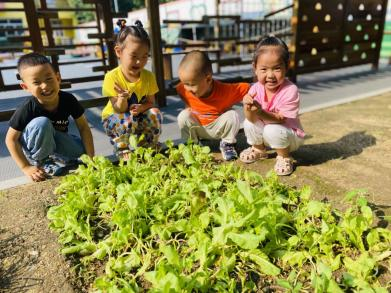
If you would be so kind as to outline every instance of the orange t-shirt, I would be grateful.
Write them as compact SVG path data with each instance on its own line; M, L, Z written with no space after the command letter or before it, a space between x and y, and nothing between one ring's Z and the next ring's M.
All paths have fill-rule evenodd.
M186 91L183 84L181 82L176 88L177 92L191 110L193 114L199 121L201 125L205 125L209 124L218 118L223 113L237 103L241 102L244 95L248 92L250 85L247 83L225 83L215 80L214 81L213 90L210 96L206 98L199 98L195 96L190 92Z

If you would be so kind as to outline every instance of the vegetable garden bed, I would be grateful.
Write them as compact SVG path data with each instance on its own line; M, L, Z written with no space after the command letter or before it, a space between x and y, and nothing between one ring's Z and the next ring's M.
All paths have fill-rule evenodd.
M166 154L153 155L151 150L138 148L126 163L121 162L118 167L100 156L92 160L84 156L85 167L79 167L75 174L65 177L55 192L60 195L60 205L49 208L48 215L52 228L59 233L59 240L63 247L61 253L74 257L81 277L89 290L107 292L137 292L149 289L153 292L252 292L265 290L288 289L293 291L342 292L356 289L377 292L387 292L387 284L383 284L377 279L388 270L383 261L391 256L391 231L380 227L373 228L373 214L365 198L358 191L349 193L345 199L352 204L346 211L342 212L332 208L329 203L310 199L310 189L306 187L296 190L279 183L276 176L268 175L265 179L257 173L244 170L233 164L215 164L209 148L196 145L180 145L176 149L169 142Z
M236 215L242 215L252 207L248 204L237 205L235 201L239 198L246 200L241 191L246 182L251 182L253 200L261 201L267 184L269 194L276 194L269 200L281 215L287 214L289 227L300 213L312 206L313 213L319 205L323 209L319 218L316 213L305 226L313 229L296 229L285 227L274 230L275 235L283 235L281 249L286 250L288 244L304 251L308 240L304 241L308 235L318 235L324 228L319 219L325 217L331 205L341 211L334 212L323 220L332 230L335 223L343 224L342 218L351 207L353 214L360 210L363 227L369 225L370 217L366 201L373 211L374 226L388 228L388 218L383 215L391 215L389 195L391 191L389 149L391 141L391 117L389 113L389 94L365 100L303 115L302 121L309 136L304 147L295 154L299 167L292 176L282 178L277 182L274 177L266 178L266 174L275 163L272 159L249 165L235 163L232 167L228 182L222 181L223 201L234 201L234 216L229 217L229 221L237 221ZM62 249L57 243L57 233L49 232L47 216L48 207L59 205L58 198L53 191L60 183L59 179L28 185L0 192L0 292L11 292L71 292L91 289L96 277L100 277L100 285L105 286L117 280L106 276L106 261L119 255L116 251L106 255L102 260L93 260L88 255L69 254L65 257L58 252ZM211 282L217 286L217 279L225 274L218 269L222 263L228 262L235 253L235 265L233 270L227 265L231 282L236 282L235 288L241 290L247 286L257 286L265 291L285 291L288 286L299 288L303 292L312 292L316 286L334 286L327 282L330 271L326 267L330 267L326 256L311 258L312 262L303 260L303 265L289 271L289 262L277 253L269 253L272 241L266 236L262 242L258 237L262 235L255 231L254 223L233 230L221 232L227 236L225 244L228 250L224 257L212 248L207 257L214 256L213 263L205 262L207 274L212 274ZM352 285L350 275L357 280L357 273L373 286L390 286L390 259L385 252L372 252L384 244L370 246L368 241L373 244L376 238L374 230L369 229L364 232L364 250L349 240L351 236L344 227L345 244L334 245L331 252L342 257L334 262L349 263L349 269L340 268L330 274L343 290ZM156 264L164 268L169 267L173 270L167 279L179 280L178 285L183 285L178 272L176 257L171 258L171 247L178 252L179 263L185 273L194 273L202 267L193 264L193 270L185 271L190 261L183 261L182 255L187 252L184 231L170 232L177 237L166 245L168 249L160 249L160 233L164 242L164 232L155 230L159 238L151 238L151 256L156 257ZM212 211L205 234L213 241L213 234L221 226L221 200L211 196L199 212ZM95 229L98 213L93 212L91 217L92 242L99 244L98 240L106 240L110 231L119 227L106 225ZM280 275L269 277L270 272L260 270L256 261L250 259L249 252L268 248L261 261L270 263L269 268L278 268ZM354 206L343 202L346 192L355 188L366 188L365 199L361 197L361 191L352 199L359 204ZM161 278L158 271L135 281L140 288L152 288L155 284L146 278ZM231 233L248 233L256 236L245 242ZM239 168L251 169L267 179L260 179L259 175L245 175L244 171L233 171ZM209 184L218 174L213 173L196 187ZM227 170L229 164L209 164L216 170ZM159 171L148 177L148 185L158 181ZM189 199L186 205L180 205L192 211L192 203ZM78 176L66 184L70 187L79 180ZM121 275L119 266L115 266L114 277ZM305 185L311 186L313 192L307 200L308 191ZM325 233L312 240L319 241L326 237ZM202 177L207 175L209 168L203 167ZM173 214L167 213L163 216L172 221ZM311 252L320 250L320 245L314 245ZM374 264L373 257L385 258ZM185 214L183 218L190 222L190 214ZM287 204L282 201L283 197L292 201ZM152 272L155 261L146 272ZM79 264L85 256L84 268ZM197 197L203 199L208 198L200 193ZM157 207L164 208L163 199ZM146 237L152 233L150 228L148 233L141 236ZM317 272L319 276L311 275L312 270ZM106 221L113 220L108 217L101 217ZM233 190L234 197L226 194ZM119 167L110 166L109 170L114 170ZM63 184L61 194L66 194ZM352 265L348 259L358 262ZM178 167L173 174L181 172ZM247 277L237 272L244 271ZM251 247L258 242L257 249ZM227 286L226 281L218 284ZM179 184L186 184L183 178ZM106 163L97 161L97 165ZM295 234L304 237L295 238ZM113 196L118 192L113 189ZM335 220L335 215L342 215ZM249 244L248 248L240 247ZM160 219L149 217L155 221ZM72 246L70 242L65 248ZM239 150L246 146L240 145ZM101 188L109 189L108 185Z

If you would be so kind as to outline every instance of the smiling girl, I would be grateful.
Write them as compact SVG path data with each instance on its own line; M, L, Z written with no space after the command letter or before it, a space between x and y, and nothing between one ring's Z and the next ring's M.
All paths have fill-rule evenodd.
M102 111L102 120L103 126L111 142L114 146L114 151L118 158L128 159L130 154L129 143L129 137L132 133L138 137L144 135L143 140L139 143L144 146L153 147L157 147L161 130L162 116L160 110L154 107L155 101L155 94L159 91L154 74L144 68L148 60L150 45L150 40L140 21L136 21L135 25L127 26L122 27L116 38L115 52L120 61L120 65L106 74L103 83L103 95L107 96L111 99Z
M274 169L278 175L290 175L293 171L293 161L289 154L303 144L305 135L298 116L299 108L299 96L297 86L285 78L288 66L289 56L288 46L279 38L272 36L264 37L258 44L253 59L253 69L258 82L251 87L248 94L243 99L245 119L243 126L247 141L251 146L240 153L240 159L246 163L251 163L268 157L266 150L266 145L276 150L277 154L276 163Z

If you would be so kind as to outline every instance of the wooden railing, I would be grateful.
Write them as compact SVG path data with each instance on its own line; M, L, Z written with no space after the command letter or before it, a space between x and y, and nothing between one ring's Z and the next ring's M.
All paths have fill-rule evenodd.
M48 8L46 0L39 0L40 8L35 5L36 1L28 0L7 0L5 2L22 3L24 8L5 8L1 10L9 12L23 11L28 27L20 27L0 29L4 31L29 33L28 35L16 36L11 36L7 38L7 43L12 45L0 46L0 52L12 53L13 52L21 52L28 50L39 52L51 57L51 61L55 70L61 73L60 66L63 62L59 62L59 55L64 55L66 50L81 47L88 47L99 48L100 52L100 57L93 60L102 63L92 69L95 71L101 71L105 72L117 66L117 59L114 52L113 29L112 17L114 16L111 9L110 1L100 0L83 0L84 3L88 3L94 5L90 8ZM57 19L60 11L87 11L95 13L97 26L74 26L52 25L51 19ZM97 41L92 43L78 43L65 45L56 43L53 32L57 30L92 29L96 29L97 33L87 36L91 39L97 39ZM65 80L61 88L68 87L72 83L100 80L103 80L103 74L99 76L72 78ZM0 67L0 91L14 90L20 87L18 84L9 84L5 85L2 73L3 70L11 69L8 67ZM43 34L47 39L47 45L44 45ZM78 63L93 62L81 60L73 63ZM21 45L14 46L15 42L21 43ZM40 25L40 20L43 20L43 26Z
M254 47L262 36L268 34L273 33L287 39L292 35L290 24L290 19L265 19L261 20L243 19L238 15L209 15L203 17L202 20L180 20L176 19L168 20L163 20L163 23L169 26L173 24L175 28L181 28L185 26L199 26L204 33L201 39L195 40L183 39L179 38L180 42L177 44L164 44L163 48L165 79L173 79L172 56L175 55L184 54L192 50L197 49L205 51L209 53L214 57L210 59L216 66L216 73L221 73L221 67L247 64L251 63L251 58L249 57L252 53ZM230 54L225 53L224 47L230 45L234 48ZM171 52L173 48L181 50L179 51ZM218 29L215 28L217 22Z
M237 15L213 16L206 16L201 20L163 20L166 25L202 25L206 29L202 40L195 40L181 39L181 44L163 44L163 58L164 76L166 81L173 80L172 56L185 53L196 48L207 51L213 56L212 61L217 68L218 73L223 66L228 66L251 63L251 56L256 44L262 36L272 33L284 39L289 45L292 57L289 71L292 79L296 79L297 74L319 71L361 64L370 63L376 68L379 61L381 43L387 6L387 0L363 0L364 10L355 0L345 0L343 5L327 0L319 0L310 5L306 1L295 0L293 4L268 14L261 20L246 20ZM41 36L41 31L51 32L57 29L69 29L80 28L76 26L51 26L49 19L57 16L58 10L42 7L38 10L32 0L2 0L6 2L23 2L24 8L6 9L10 11L24 11L29 28L16 28L15 30L29 31L30 35L10 38L10 41L29 42L28 46L14 46L0 47L0 52L16 52L26 49L42 52L52 57L53 64L57 68L65 63L58 61L58 55L63 54L66 49L79 46L83 44L64 45L58 46L50 39L48 46L44 46ZM103 57L74 63L102 61L101 65L95 67L94 71L106 71L116 66L117 62L113 48L113 41L111 37L112 28L112 16L109 8L109 1L101 0L83 0L83 2L96 4L94 10L97 14L98 24L101 18L106 25L105 29L97 24L97 32L89 37L99 39L93 46L99 46ZM72 82L82 82L103 79L103 75L66 79L61 87L69 87ZM86 107L102 106L107 102L107 98L103 97L80 102ZM19 85L5 85L1 74L2 70L14 69L14 66L0 67L0 91L5 90L18 89ZM289 9L293 9L293 19L285 19L278 17L280 13L285 13ZM236 54L227 55L224 51L224 46L229 44L236 48ZM8 119L14 110L8 110L0 113L0 121ZM167 94L175 93L171 82L167 82L168 87ZM39 27L38 18L43 18L45 22L45 27ZM212 32L211 26L218 24L218 28ZM180 48L181 52L173 52L172 48ZM228 81L238 81L241 77L236 77ZM108 47L107 54L104 53L104 45ZM49 39L53 34L48 34ZM46 0L40 0L42 4Z

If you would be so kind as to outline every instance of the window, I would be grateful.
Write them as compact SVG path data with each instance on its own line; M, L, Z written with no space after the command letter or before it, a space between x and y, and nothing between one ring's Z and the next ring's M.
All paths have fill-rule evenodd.
M16 30L19 28L23 28L23 24L22 19L3 19L1 20L0 21L0 40L2 41L6 41L6 38L10 36L19 36L23 35L23 30Z

